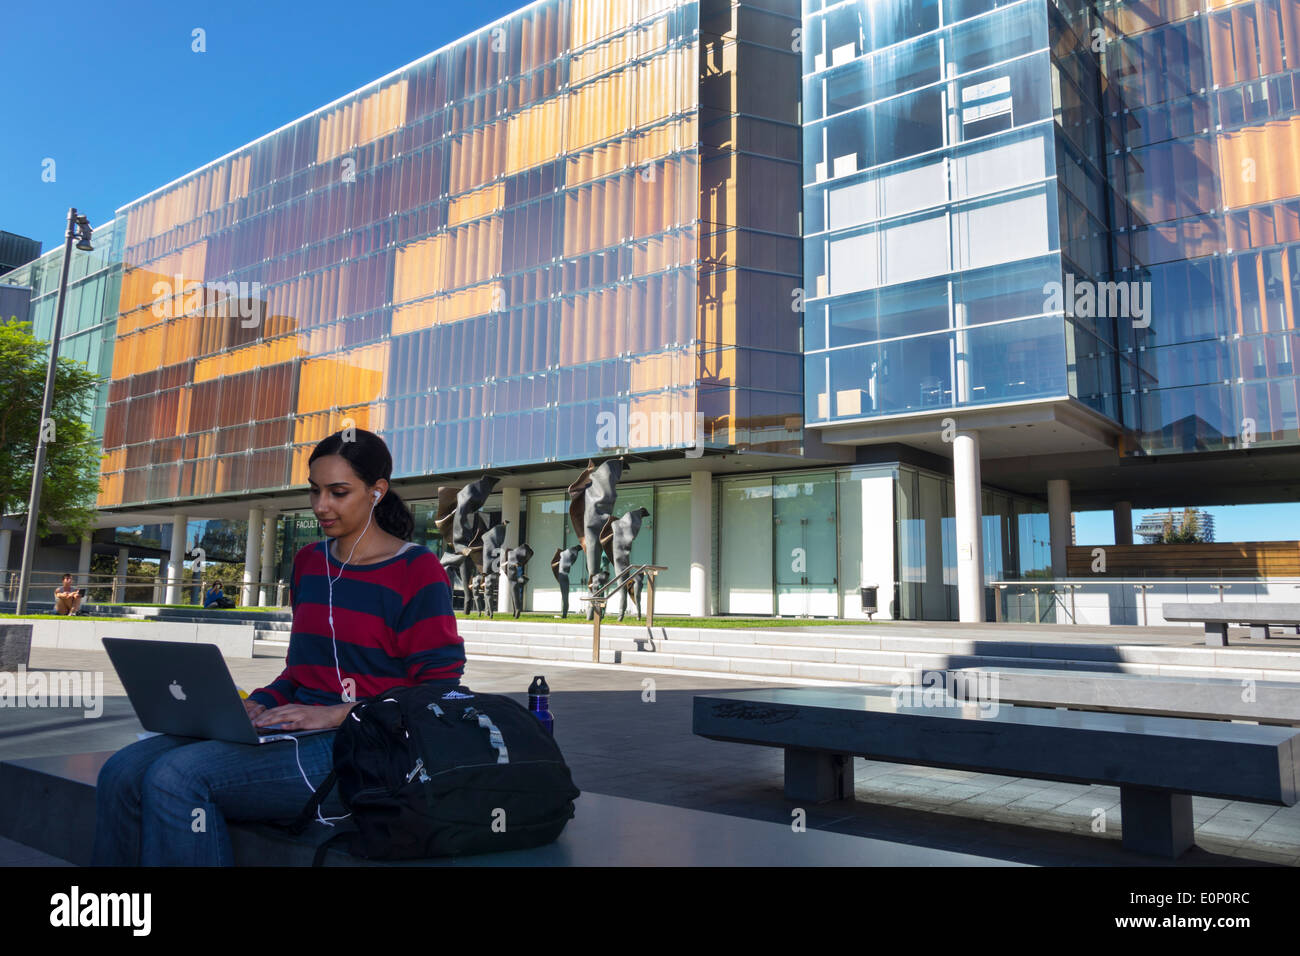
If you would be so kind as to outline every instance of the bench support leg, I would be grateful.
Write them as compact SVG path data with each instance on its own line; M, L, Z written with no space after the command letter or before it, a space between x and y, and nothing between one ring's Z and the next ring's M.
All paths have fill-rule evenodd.
M1218 647L1227 647L1227 624L1217 623L1205 623L1206 643L1207 646Z
M1267 625L1250 625L1250 639L1255 640L1265 640L1269 637Z
M1175 859L1194 844L1194 832L1191 795L1139 787L1121 787L1122 842L1125 849L1147 855Z
M819 803L852 798L854 792L853 759L851 755L828 753L788 748L784 750L785 794L787 799Z

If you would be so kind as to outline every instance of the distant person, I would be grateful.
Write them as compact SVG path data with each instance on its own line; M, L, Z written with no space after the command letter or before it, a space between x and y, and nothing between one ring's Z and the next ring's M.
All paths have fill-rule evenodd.
M204 603L205 609L214 607L219 608L235 608L235 603L224 595L224 586L219 582L213 581L206 595Z
M82 599L81 593L73 584L73 578L71 574L64 574L60 587L55 590L55 614L75 615L79 613Z

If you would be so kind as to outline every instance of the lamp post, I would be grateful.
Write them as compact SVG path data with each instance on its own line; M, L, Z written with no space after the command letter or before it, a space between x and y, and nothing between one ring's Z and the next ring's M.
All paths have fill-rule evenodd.
M83 251L94 251L91 244L92 230L86 216L77 214L76 207L69 208L64 252L41 415L38 431L31 490L29 500L16 607L16 614L24 614L26 610L32 564L37 543L37 517L39 510L46 456L46 424L51 414L62 323L73 242L77 238L76 248Z

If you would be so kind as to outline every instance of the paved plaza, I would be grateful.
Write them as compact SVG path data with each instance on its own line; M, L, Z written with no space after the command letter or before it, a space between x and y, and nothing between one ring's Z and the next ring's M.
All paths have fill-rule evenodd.
M464 682L478 691L515 694L520 700L534 674L544 672L550 685L559 741L582 790L775 822L789 822L796 804L782 795L783 756L780 750L706 740L691 733L691 703L695 692L824 682L749 678L633 668L470 657ZM805 807L810 828L1043 865L1169 865L1123 851L1119 843L1119 789L855 760L857 801ZM93 721L70 709L0 709L0 759L116 749L135 740L140 726L104 653L34 648L30 668L103 672L105 697L103 715ZM1196 797L1193 802L1197 845L1177 862L1181 865L1300 864L1300 806L1284 808ZM279 659L228 660L237 684L251 690L275 677L284 664ZM0 840L0 864L24 866L61 863L20 844ZM1092 832L1098 808L1105 810L1107 833Z

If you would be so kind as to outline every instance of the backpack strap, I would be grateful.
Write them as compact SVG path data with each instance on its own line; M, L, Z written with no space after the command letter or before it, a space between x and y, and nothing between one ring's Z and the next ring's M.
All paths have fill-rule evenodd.
M332 836L318 845L315 851L312 863L312 867L318 867L322 866L329 849L333 846L348 842L350 848L351 837L354 835L349 831L345 831Z
M337 771L332 769L320 786L314 792L296 820L289 828L291 833L298 835L304 832L315 816L337 781Z

